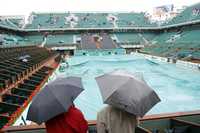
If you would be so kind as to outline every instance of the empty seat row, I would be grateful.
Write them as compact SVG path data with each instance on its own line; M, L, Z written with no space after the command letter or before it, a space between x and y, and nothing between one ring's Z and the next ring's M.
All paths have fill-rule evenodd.
M9 50L0 50L0 55L6 55L6 58L9 57L8 59L4 60L0 60L0 88L1 92L3 90L11 84L12 84L24 77L26 75L33 71L37 68L44 63L44 61L55 54L55 52L52 52L44 48L32 47L25 48L18 48L21 50L16 50L16 48L13 48L13 51L10 47ZM40 76L44 74L43 71L42 69L41 71L34 75L36 76ZM20 53L14 57L13 56L12 54L16 54L10 52L14 52L18 53L19 51ZM0 57L1 59L2 57L0 56ZM23 57L22 55L23 52Z
M3 94L1 97L0 108L0 130L11 118L12 114L16 112L19 108L23 107L25 102L28 100L35 90L49 74L53 69L48 67L46 67L44 66L37 71L15 87L11 89L10 93Z

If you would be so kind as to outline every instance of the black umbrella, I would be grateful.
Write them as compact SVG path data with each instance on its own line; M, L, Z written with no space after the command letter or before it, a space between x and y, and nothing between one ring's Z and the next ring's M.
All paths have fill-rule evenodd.
M83 87L82 83L81 78L77 77L69 77L65 78L61 78L54 81L46 85L44 89L35 96L29 108L28 112L27 119L35 122L39 124L48 120L62 113L67 112L69 107L73 104L74 99L84 90Z

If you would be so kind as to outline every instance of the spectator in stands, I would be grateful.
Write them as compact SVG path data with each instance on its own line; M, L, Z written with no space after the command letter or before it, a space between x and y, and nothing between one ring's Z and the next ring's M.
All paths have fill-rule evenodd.
M68 109L68 112L61 114L49 120L45 123L46 125L46 127L47 133L87 133L88 127L87 121L85 119L81 111L78 109L73 105Z
M198 68L200 71L200 65L199 63Z
M198 8L194 8L192 11L192 15L196 15L196 16L200 14L200 9Z
M41 24L38 24L37 28L38 27L39 30L41 28Z
M137 117L134 115L122 110L109 105L102 109L97 115L97 133L135 133L135 128L137 125L138 124Z
M4 38L1 34L0 36L0 45L3 45L3 42Z
M43 40L44 42L46 37L47 38L49 34L50 33L46 32L43 34Z

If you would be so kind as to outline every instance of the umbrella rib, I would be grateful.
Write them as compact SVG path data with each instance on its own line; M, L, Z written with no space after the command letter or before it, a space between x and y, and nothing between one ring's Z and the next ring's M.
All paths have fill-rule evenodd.
M131 80L130 76L127 81L123 83L119 86L118 87L117 89L114 90L111 94L111 95L104 99L107 99L111 97L114 92L118 90L119 87L120 88L125 85L125 84Z
M53 97L53 95L54 95L57 102L60 104L58 105L61 105L62 109L63 107L65 111L67 109L62 105L58 99L56 95L55 96L54 94L50 88L50 91Z

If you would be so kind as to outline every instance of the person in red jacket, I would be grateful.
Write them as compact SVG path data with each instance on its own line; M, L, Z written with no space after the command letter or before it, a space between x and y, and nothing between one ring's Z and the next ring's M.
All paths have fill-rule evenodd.
M68 112L61 114L49 120L45 123L46 127L47 133L87 133L88 128L88 124L83 115L82 112L73 105L68 109Z

